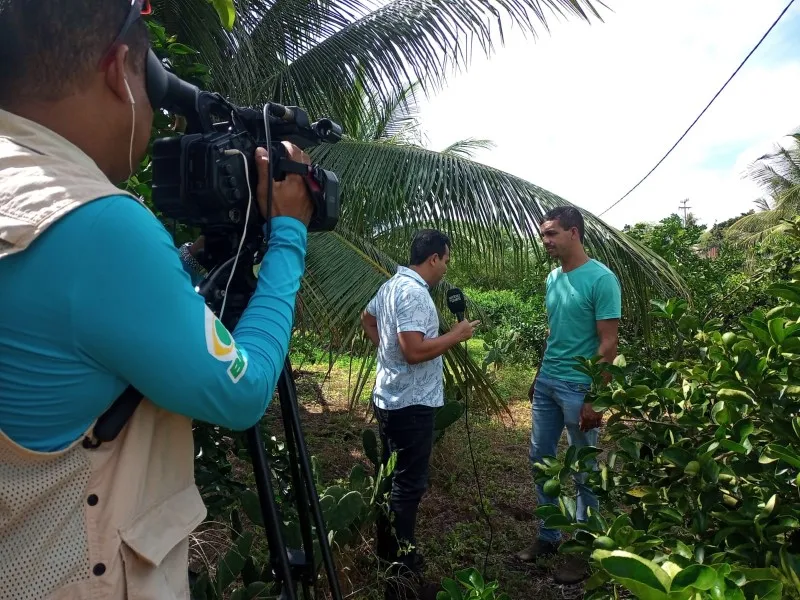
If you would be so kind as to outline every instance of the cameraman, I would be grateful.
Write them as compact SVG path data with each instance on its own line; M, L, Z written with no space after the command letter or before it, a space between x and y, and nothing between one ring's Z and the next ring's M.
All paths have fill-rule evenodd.
M131 176L147 149L154 114L146 93L145 59L149 43L140 0L8 0L0 5L0 241L0 598L188 599L188 535L205 518L206 510L194 482L192 418L240 431L257 423L270 402L288 350L296 296L304 268L307 228L313 209L302 179L295 174L275 183L272 214L266 215L267 153L259 149L257 199L262 215L271 220L270 240L254 296L231 335L194 290L168 232L140 201L112 185ZM130 383L145 396L119 436L99 446L92 434L94 424ZM292 161L311 162L296 147L287 145Z

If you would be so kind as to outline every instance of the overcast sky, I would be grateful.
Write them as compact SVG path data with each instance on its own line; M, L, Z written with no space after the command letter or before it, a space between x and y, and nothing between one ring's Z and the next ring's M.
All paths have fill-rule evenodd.
M669 149L770 26L789 0L605 0L612 10L602 10L604 22L552 21L551 32L534 41L515 31L490 60L477 56L466 74L450 77L448 88L421 104L422 124L432 149L440 150L457 140L469 137L491 139L497 147L477 153L476 160L522 177L598 215L630 189ZM751 209L759 189L741 177L748 164L800 126L800 3L795 3L752 57L676 150L639 188L603 218L615 226L658 220L676 211L680 201L686 197L699 220L710 225Z

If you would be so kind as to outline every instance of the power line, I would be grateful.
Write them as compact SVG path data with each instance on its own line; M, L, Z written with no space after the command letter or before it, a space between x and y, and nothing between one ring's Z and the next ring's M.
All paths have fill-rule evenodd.
M790 0L786 6L774 22L740 64L737 68L702 111L687 129L667 152L649 172L624 195L597 216L602 216L622 201L644 182L660 165L672 152L699 120L744 65L750 57L758 48L792 5L795 0Z

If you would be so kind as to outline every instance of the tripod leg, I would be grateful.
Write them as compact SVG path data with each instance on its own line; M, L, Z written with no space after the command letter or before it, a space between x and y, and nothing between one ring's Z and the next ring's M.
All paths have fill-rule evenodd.
M274 491L271 483L269 466L263 442L257 425L247 430L246 434L252 460L264 526L269 548L270 558L276 576L281 583L281 598L288 600L296 600L296 589L292 577L287 554L280 527L282 522L274 498ZM280 573L276 567L280 566Z
M314 480L306 445L299 418L294 382L291 376L291 364L287 356L284 366L284 372L288 385L289 398L294 401L288 402L289 418L296 443L296 447L298 454L299 463L308 496L308 506L311 511L317 531L322 557L328 578L333 600L341 600L342 596L327 536L327 532L319 503L319 499Z
M290 425L293 419L291 406L293 402L289 399L297 397L288 362L284 367L278 383L278 391L281 402L281 410L284 423L286 448L289 456L289 462L292 479L293 489L295 495L303 546L305 567L303 577L304 584L314 582L315 576L315 566L311 525L309 517L309 500L306 486L302 479L298 463L298 453L294 430Z

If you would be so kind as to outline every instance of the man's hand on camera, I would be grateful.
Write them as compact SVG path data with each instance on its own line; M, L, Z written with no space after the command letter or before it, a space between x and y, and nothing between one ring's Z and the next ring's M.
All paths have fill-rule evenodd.
M267 215L267 192L270 169L268 152L263 148L256 148L256 162L258 170L258 183L256 193L260 211L264 218L283 216L293 217L308 225L313 215L313 204L305 183L302 177L296 174L287 174L283 181L272 181L272 204L271 215ZM289 160L310 164L310 158L295 145L284 141Z

